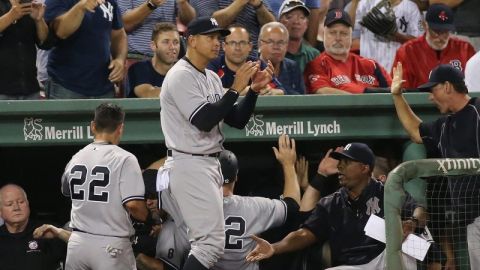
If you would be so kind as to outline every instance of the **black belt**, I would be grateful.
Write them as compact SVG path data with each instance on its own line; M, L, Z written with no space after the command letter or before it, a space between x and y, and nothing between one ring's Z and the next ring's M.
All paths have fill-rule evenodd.
M176 150L168 149L167 151L167 155L168 157L172 157L173 155L173 151L183 154L192 155L192 156L207 157L213 157L217 158L219 157L221 152L219 152L208 154L200 154L188 153Z
M134 236L129 237L115 236L106 235L100 234L96 234L87 232L76 228L72 228L72 231L75 232L79 232L87 234L89 234L97 236L111 237L124 238L129 239L131 241L133 240Z

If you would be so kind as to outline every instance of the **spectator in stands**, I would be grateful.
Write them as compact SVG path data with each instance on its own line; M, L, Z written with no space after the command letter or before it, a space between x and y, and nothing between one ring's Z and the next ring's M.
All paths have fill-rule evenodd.
M352 25L350 17L345 11L338 9L333 9L328 12L324 23L325 27L324 40L325 51L308 64L305 73L305 77L308 93L315 94L356 94L365 92L366 88L386 87L390 86L391 78L384 68L373 60L350 53L350 49L352 40Z
M281 7L279 19L280 22L285 25L288 30L289 36L286 58L293 60L299 65L302 75L307 64L319 55L319 51L311 46L304 38L304 35L307 29L309 19L310 11L301 1L295 0L285 0Z
M361 19L382 0L370 0L366 1L360 1L356 10L354 32L361 34L353 39L359 39L360 49L360 55L364 57L373 59L376 61L388 71L391 71L397 49L404 43L421 35L422 33L420 26L423 20L423 16L421 15L417 5L413 2L408 0L390 0L391 5L396 17L397 31L394 36L388 37L383 37L375 34L360 24Z
M303 80L303 76L297 63L296 62L285 57L289 40L289 36L287 28L282 24L278 22L271 22L262 26L259 37L259 45L260 59L265 62L271 61L274 67L274 74L278 79L278 81L281 85L276 84L270 88L266 89L267 93L274 95L280 95L284 94L291 95L301 95L305 94L305 85ZM283 87L284 91L279 87Z
M152 56L152 51L149 45L152 31L156 23L165 22L176 24L177 16L180 23L186 25L195 18L196 14L195 10L190 4L188 0L119 0L118 5L122 14L122 18L125 29L128 35L128 59L144 60Z
M94 0L84 0L80 1L72 0L46 0L46 6L45 19L57 36L61 39L51 51L47 68L49 77L46 87L47 97L51 99L86 98L114 98L114 83L121 82L124 75L124 66L127 53L127 39L117 2L113 0L100 1Z
M479 77L480 71L480 52L477 52L474 56L470 58L467 62L465 70L465 81L466 85L469 90L469 92L480 92L480 75Z
M470 43L474 46L477 51L480 50L480 16L477 15L480 14L480 6L477 1L465 0L429 0L430 5L439 3L444 4L452 8L455 12L454 16L455 18L454 22L456 31L456 35L467 37Z
M48 234L49 238L59 238L64 241L57 239L36 239L44 235L44 231L54 228L50 225L43 225L30 217L29 201L25 192L22 187L12 184L7 184L0 189L0 215L4 220L5 224L0 227L0 261L1 269L10 270L56 270L65 259L66 251L66 243L70 233L61 229L56 230L56 235Z
M307 213L308 218L299 230L292 232L280 241L273 245L260 238L254 237L257 241L257 247L247 257L248 262L264 259L274 255L303 249L317 242L329 241L331 250L332 266L357 266L357 268L350 267L349 269L384 269L384 262L385 244L365 235L364 228L372 213L383 218L383 205L384 191L383 184L371 177L372 171L374 167L375 157L371 149L363 143L350 143L337 152L330 151L330 157L337 160L338 180L342 186L339 190L328 196L320 199L316 207L311 213ZM413 232L416 227L424 226L426 216L423 208L417 206L411 197L407 196L409 211L412 215L404 221L403 226L405 236ZM329 169L335 174L335 168Z
M129 67L128 74L128 79L129 87L127 91L127 97L154 98L159 98L162 84L165 76L168 71L178 59L178 56L180 48L180 37L178 32L176 26L170 23L157 23L154 27L151 36L150 48L154 53L153 59L138 62Z
M441 4L434 4L429 7L426 16L425 35L410 41L404 44L398 49L395 57L394 64L401 62L403 67L403 77L405 81L404 87L408 89L412 89L428 81L428 77L431 70L439 64L449 64L462 71L465 69L466 62L475 54L474 48L467 42L450 35L454 28L454 17L453 12L448 6Z
M257 42L260 29L265 23L276 21L268 2L261 0L241 0L189 0L197 13L198 17L208 16L216 19L220 27L226 28L233 23L237 23L244 26L249 32L251 40L253 44L253 49L250 54L251 57L257 57Z
M50 44L46 42L49 35L49 31L46 23L43 17L45 6L39 2L24 2L17 0L6 1L2 0L0 3L0 60L0 100L35 99L40 99L40 88L36 76L36 45L43 48L47 48Z
M249 34L245 27L238 25L233 25L229 27L231 34L227 36L222 44L225 53L213 60L208 64L207 68L217 73L219 76L225 89L229 89L232 85L234 80L236 71L247 61L255 61L258 59L249 56L253 46L250 40ZM277 78L273 76L272 82L268 85L272 87L276 85L280 85ZM273 92L266 89L260 92L261 95L273 94ZM240 92L239 95L244 95L248 92L249 88L247 87ZM283 86L279 86L282 90L283 95Z
M465 84L463 72L449 64L442 64L434 68L430 73L428 81L424 84L419 86L420 90L429 92L429 98L437 107L442 114L449 114L431 122L423 122L412 110L402 94L403 72L402 63L399 63L393 71L393 78L391 92L399 120L414 143L424 144L429 158L480 158L480 137L478 132L480 104L478 98L471 98L468 94L468 89ZM480 197L480 185L477 176L466 175L447 179L451 207L456 211L456 227L467 232L468 249L471 269L480 269L480 210L478 204Z

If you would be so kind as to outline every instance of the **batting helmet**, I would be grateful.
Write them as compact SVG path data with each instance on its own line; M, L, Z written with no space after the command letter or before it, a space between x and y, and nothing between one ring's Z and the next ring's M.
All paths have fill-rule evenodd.
M223 150L220 154L218 158L221 165L221 169L224 180L224 184L227 184L232 182L236 180L236 178L238 171L238 162L236 157L234 153L230 151L227 150Z

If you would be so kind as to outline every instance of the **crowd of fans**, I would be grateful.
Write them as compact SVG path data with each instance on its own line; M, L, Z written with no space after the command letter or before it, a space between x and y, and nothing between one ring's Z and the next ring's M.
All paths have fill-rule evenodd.
M164 76L177 60L184 55L189 24L194 18L207 16L215 19L220 27L229 28L232 33L220 43L220 56L208 66L219 75L225 88L229 88L238 67L247 60L271 61L275 69L273 81L259 94L266 95L342 94L378 92L390 85L392 68L400 61L403 66L407 89L413 89L427 81L429 72L439 64L450 64L464 72L470 91L478 91L478 78L473 75L478 68L474 51L480 47L480 24L477 14L480 8L469 1L430 0L432 1L391 0L390 4L397 19L397 33L388 37L378 36L360 24L362 18L381 0L353 1L248 0L201 1L193 0L87 0L79 1L39 0L2 0L0 7L0 30L1 82L0 99L54 99L132 97L158 97Z

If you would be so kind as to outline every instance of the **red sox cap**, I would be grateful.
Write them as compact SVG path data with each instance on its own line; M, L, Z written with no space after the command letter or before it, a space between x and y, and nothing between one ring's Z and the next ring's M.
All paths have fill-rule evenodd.
M454 21L454 15L452 9L446 5L442 4L433 4L429 6L426 14L426 18L425 18L427 22L429 27L433 30L440 31L444 31L446 30L451 31L455 30Z
M430 73L428 82L418 86L418 90L425 92L430 92L431 88L440 83L443 83L447 81L453 83L464 83L464 74L458 69L449 64L441 64L434 68Z
M230 31L227 29L221 28L215 18L207 17L200 17L193 20L193 21L188 24L187 31L187 36L194 35L204 35L216 32L219 32L222 36L226 36L230 34Z
M369 165L372 170L375 164L375 156L373 152L367 144L354 142L346 145L342 152L331 152L330 157L338 160L345 159L349 159L363 163Z
M344 10L340 9L332 9L330 10L329 10L325 18L324 25L328 27L329 26L335 23L342 23L346 25L347 26L352 27L352 24L350 16Z

